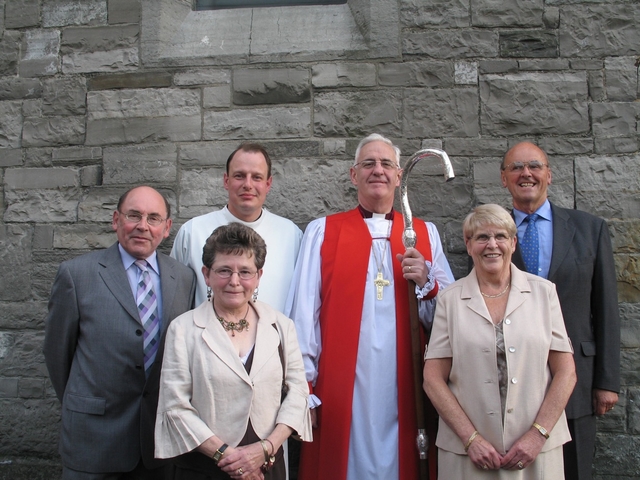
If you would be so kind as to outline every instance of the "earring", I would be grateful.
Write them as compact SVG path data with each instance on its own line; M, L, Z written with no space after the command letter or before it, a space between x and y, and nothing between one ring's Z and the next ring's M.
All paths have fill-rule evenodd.
M258 287L256 287L253 293L252 297L252 301L255 303L257 301L258 295Z
M210 287L207 287L207 301L211 301L212 293L212 291Z

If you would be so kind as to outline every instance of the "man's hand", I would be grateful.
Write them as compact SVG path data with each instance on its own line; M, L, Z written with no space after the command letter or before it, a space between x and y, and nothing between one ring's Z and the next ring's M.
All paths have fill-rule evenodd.
M612 410L618 401L618 394L612 391L597 389L593 389L593 407L596 415L602 415L606 414L610 410Z
M419 288L423 288L427 282L428 270L424 258L420 252L414 248L408 248L404 254L397 254L397 260L401 262L403 277L407 280L413 280Z

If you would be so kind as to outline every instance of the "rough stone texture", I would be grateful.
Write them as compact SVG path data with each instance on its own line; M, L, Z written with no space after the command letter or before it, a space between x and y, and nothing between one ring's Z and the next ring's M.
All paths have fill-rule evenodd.
M427 2L420 0L402 0L401 5L401 22L404 27L419 27L427 29L433 27L452 27L459 28L468 26L470 24L469 5L469 0L436 0Z
M128 147L109 147L104 149L103 154L104 175L103 180L105 185L114 184L136 184L148 182L165 184L175 182L177 178L177 147L172 144L160 144L158 145L149 145Z
M606 93L609 101L632 101L636 100L638 92L638 68L634 64L636 61L636 57L615 57L605 59L605 69Z
M43 27L58 27L72 25L102 25L106 24L107 18L107 0L47 0L43 5L42 11Z
M310 107L267 107L244 110L236 110L229 112L208 111L204 113L203 139L208 140L246 139L261 138L291 138L308 135L310 131Z
M21 37L20 32L10 31L5 31L0 40L0 75L13 75L17 73L18 59Z
M130 74L100 75L91 77L88 81L88 90L102 90L120 88L150 88L171 87L173 76L169 73L132 73Z
M22 146L29 147L46 146L72 144L80 144L84 141L85 127L85 116L56 116L52 117L35 118L31 117L24 119L24 123L22 135Z
M637 47L640 43L640 32L637 27L640 22L640 5L636 3L622 4L613 4L608 3L600 5L576 5L566 6L562 8L563 27L559 33L559 44L561 57L595 57L633 55L637 54Z
M141 9L140 0L108 0L108 24L131 23L137 23L140 21L141 13Z
M57 227L54 232L53 243L53 248L77 250L107 248L114 243L114 235L111 226L88 225L80 224L79 225L63 226Z
M20 148L21 144L21 137L22 123L23 121L21 109L22 104L18 101L0 101L0 147Z
M472 25L479 27L537 27L542 25L543 6L543 0L478 0L473 2L474 6L472 18Z
M251 105L297 103L307 103L310 99L310 92L309 73L308 69L258 69L236 69L233 74L233 102L237 105Z
M82 77L69 77L61 79L52 79L43 81L42 104L42 114L47 115L83 115L86 110L86 80Z
M498 75L487 75L480 78L480 97L482 105L481 121L484 134L493 134L499 132L510 135L555 134L572 135L588 131L589 125L586 80L586 74L578 73L529 73Z
M454 64L451 62L437 62L432 61L428 62L383 63L378 66L378 80L380 84L385 86L430 87L445 87L452 86L454 82Z
M205 70L200 69L196 70L190 70L183 72L179 72L174 75L174 85L179 86L205 85L216 84L227 84L231 83L231 74L230 70L224 69L219 69Z
M227 108L231 106L231 91L229 85L224 86L208 87L203 89L203 108Z
M370 63L350 64L345 64L334 63L328 64L313 65L312 69L312 83L315 88L336 87L361 87L374 86L376 83L376 66Z
M500 55L503 57L556 57L558 48L557 43L557 38L555 33L544 30L537 31L533 30L525 30L523 31L512 31L500 33Z
M31 242L31 231L29 227L17 226L0 226L0 301L21 301L28 300L30 296L30 282L29 269ZM0 365L1 370L4 363L3 361ZM6 355L0 355L2 357L6 357Z
M3 2L5 9L4 28L15 28L34 27L38 26L40 17L40 0L10 0Z
M409 137L427 137L431 138L445 136L457 136L462 137L479 135L479 125L477 121L478 103L477 89L468 88L434 90L426 89L405 89L403 104L404 117L403 122L403 134Z
M460 59L478 57L498 57L499 50L498 33L486 30L460 29L458 30L435 30L427 32L413 33L406 34L403 41L403 53L409 55L424 55L435 58L456 58Z
M42 95L42 86L40 81L35 79L6 78L0 80L0 101L21 99L38 98Z
M399 136L401 129L401 120L402 100L399 92L395 91L382 92L378 91L364 92L319 92L314 97L314 133L320 137L341 136L362 136L369 132L376 132L389 136Z
M81 147L69 147L59 148L52 151L52 164L60 165L71 164L78 164L93 163L102 158L102 149L97 147Z
M478 67L477 63L473 62L455 62L455 85L477 85L478 81Z
M60 49L60 32L57 30L31 30L24 33L22 45L22 56L19 63L19 68L20 76L24 77L43 76L55 75L59 71L60 65L59 51Z
M0 148L0 167L4 167L19 166L23 164L22 155L22 151L19 149L12 149Z

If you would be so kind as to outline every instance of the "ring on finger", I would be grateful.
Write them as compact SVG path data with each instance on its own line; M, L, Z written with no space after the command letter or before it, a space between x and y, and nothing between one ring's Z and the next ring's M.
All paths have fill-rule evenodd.
M242 468L238 468L237 472L239 476L240 475L243 475L243 470Z
M523 465L522 461L518 461L516 465L517 465L519 469L523 469L524 467L524 463Z
M411 272L412 271L412 267L410 264L408 267L408 271Z
M486 464L482 466L483 471L484 470L487 470L488 468L488 467Z

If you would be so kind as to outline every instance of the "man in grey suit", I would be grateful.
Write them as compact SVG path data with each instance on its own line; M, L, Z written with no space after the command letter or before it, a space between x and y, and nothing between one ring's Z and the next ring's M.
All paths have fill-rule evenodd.
M59 450L62 458L64 479L102 480L163 478L163 466L153 458L153 437L165 330L174 318L193 307L197 279L192 270L156 250L163 239L168 237L172 223L169 204L159 191L143 186L130 189L120 199L112 220L118 241L108 249L86 254L61 264L53 285L45 327L44 353L52 384L62 405L62 420Z
M541 276L555 283L568 333L573 345L578 382L566 408L566 412L573 441L564 445L565 479L591 479L596 433L596 415L603 415L617 404L620 385L620 330L615 268L608 228L604 220L584 212L558 207L547 200L547 188L552 178L551 169L546 153L531 142L523 142L514 146L505 154L501 167L502 184L512 195L513 213L518 230L518 243L512 261L519 268Z

